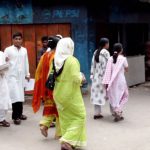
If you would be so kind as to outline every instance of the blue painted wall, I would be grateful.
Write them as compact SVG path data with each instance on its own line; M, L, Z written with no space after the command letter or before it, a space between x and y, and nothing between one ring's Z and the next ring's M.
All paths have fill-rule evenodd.
M91 67L91 62L93 55L93 54L96 49L96 26L95 19L94 21L92 17L89 17L88 24L88 56L89 68L90 71Z
M89 54L93 48L93 42L92 40L90 44L88 41L89 40L88 33L88 19L87 10L85 7L61 6L53 7L45 6L47 7L36 6L32 5L32 0L22 0L21 3L16 3L16 1L15 0L11 0L5 1L6 0L1 0L0 7L0 24L27 24L52 23L70 23L71 25L71 34L73 39L75 43L75 56L79 59L81 66L81 71L85 74L87 78L89 78L89 74L90 70L89 71L91 60L91 54ZM90 37L92 35L91 31L90 33ZM89 45L90 47L90 52L89 49Z
M34 7L33 6L34 11L33 22L36 23L71 23L72 33L72 37L75 43L75 56L79 59L81 66L81 71L85 73L87 78L88 76L89 78L89 70L88 51L88 22L87 9L83 7L62 7L60 6L48 8L42 8L38 6Z
M32 1L30 0L22 0L21 4L20 2L16 2L15 0L1 0L0 3L0 24L26 24L31 23L33 22L32 9Z

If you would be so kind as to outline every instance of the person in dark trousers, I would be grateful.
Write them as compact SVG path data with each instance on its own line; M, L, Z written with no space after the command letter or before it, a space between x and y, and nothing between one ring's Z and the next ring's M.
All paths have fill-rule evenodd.
M13 45L9 47L6 48L4 52L8 60L9 65L9 69L7 75L8 89L9 87L10 96L12 104L12 118L14 122L14 124L19 125L21 122L21 120L26 120L27 118L24 114L23 116L23 111L24 93L24 83L25 79L30 80L29 65L28 60L27 49L23 47L22 46L23 37L21 33L19 32L13 34Z

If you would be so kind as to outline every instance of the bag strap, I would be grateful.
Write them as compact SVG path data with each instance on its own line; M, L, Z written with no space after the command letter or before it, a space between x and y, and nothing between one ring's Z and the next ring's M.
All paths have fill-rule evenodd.
M54 62L54 58L53 61L53 67L55 79L57 77L62 73L64 66L66 60L65 60L63 65L57 73L56 68Z

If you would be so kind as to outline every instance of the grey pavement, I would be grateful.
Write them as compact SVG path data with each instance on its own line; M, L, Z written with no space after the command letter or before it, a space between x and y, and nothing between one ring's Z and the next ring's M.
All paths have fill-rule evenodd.
M90 95L84 96L84 99L87 111L87 137L88 137L86 150L150 150L150 84L149 83L136 87L130 88L130 96L128 104L125 107L124 114L125 120L118 123L114 123L111 115L109 111L109 105L104 106L102 110L104 117L102 120L93 120L93 107L90 103ZM11 116L11 112L8 113L8 119L11 123L11 128L6 128L0 127L0 150L60 150L60 145L58 140L54 140L54 134L55 130L54 128L49 130L49 134L48 138L44 138L40 133L38 123L41 118L42 112L42 108L37 114L33 114L31 106L30 98L27 98L24 108L24 112L28 117L28 121L23 121L20 126L14 126L10 118Z

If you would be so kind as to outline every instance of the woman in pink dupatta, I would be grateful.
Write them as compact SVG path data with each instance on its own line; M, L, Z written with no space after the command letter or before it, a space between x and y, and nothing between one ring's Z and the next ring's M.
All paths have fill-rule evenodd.
M124 105L128 100L128 89L124 73L128 70L128 66L127 59L122 55L123 51L122 44L118 43L114 44L114 53L113 55L108 61L105 74L103 80L103 84L106 85L107 91L107 95L109 99L110 104L112 107L114 113L113 114L114 118L115 117L114 121L117 122L124 119L122 115L122 110Z

